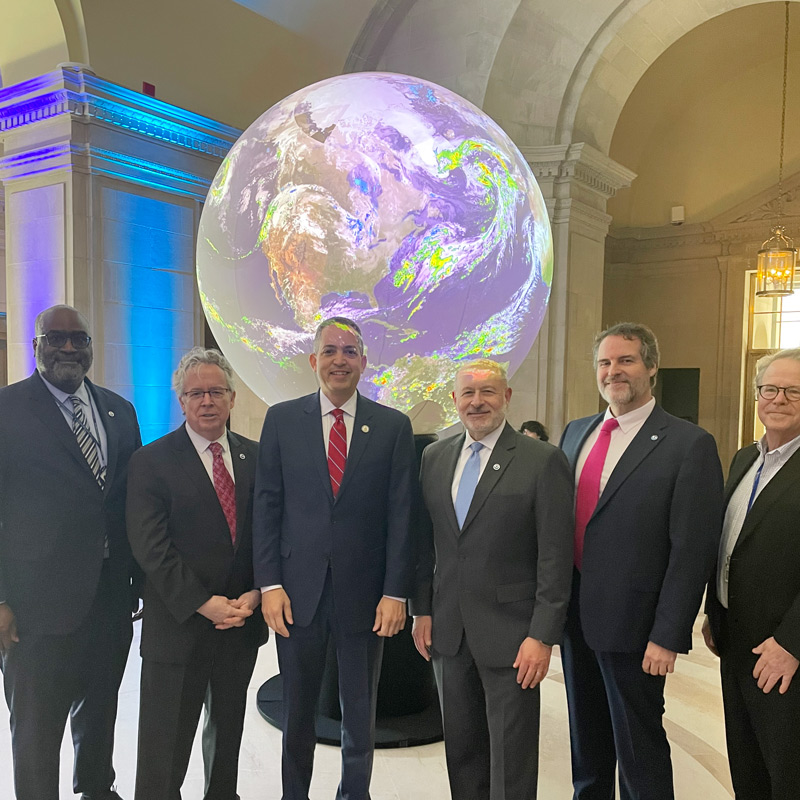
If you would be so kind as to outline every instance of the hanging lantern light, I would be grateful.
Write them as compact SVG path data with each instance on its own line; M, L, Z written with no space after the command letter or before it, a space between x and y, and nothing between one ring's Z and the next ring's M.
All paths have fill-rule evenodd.
M782 184L786 109L789 31L789 0L785 1L785 32L781 126L780 143L778 194L778 219L772 230L772 236L764 242L758 253L756 283L756 296L785 296L793 294L794 277L797 258L797 251L794 246L793 240L785 235L785 228L780 223L783 213L783 191Z

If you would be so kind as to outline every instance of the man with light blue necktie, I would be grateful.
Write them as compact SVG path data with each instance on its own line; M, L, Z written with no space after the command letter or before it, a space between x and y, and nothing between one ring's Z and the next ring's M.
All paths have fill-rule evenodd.
M417 590L412 605L415 644L425 659L432 658L442 706L447 764L452 800L534 800L538 773L539 685L548 672L552 645L560 640L569 598L572 568L573 479L565 457L555 446L517 433L505 420L511 393L504 368L492 360L479 360L459 368L452 396L466 433L432 444L423 453L421 481L426 510Z

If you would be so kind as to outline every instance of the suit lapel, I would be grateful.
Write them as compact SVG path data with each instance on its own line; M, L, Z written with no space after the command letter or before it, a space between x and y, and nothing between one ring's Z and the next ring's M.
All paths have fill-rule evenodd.
M344 473L337 497L341 497L347 486L358 464L370 441L375 435L370 424L373 418L373 408L358 394L356 412L351 440L349 444ZM326 458L325 469L328 475L327 459Z
M334 502L333 494L324 443L319 392L307 396L304 406L303 426L308 448L322 484L330 502Z
M512 427L506 422L503 430L489 457L489 459L477 486L462 529L462 534L467 529L482 507L506 469L513 459L516 446L516 434Z
M668 433L669 422L666 413L656 405L653 410L621 457L611 474L595 509L593 516L597 514L609 501L614 494L645 458L649 456L661 442Z
M100 487L90 467L79 446L75 435L58 406L58 402L44 384L43 379L35 372L29 379L31 409L39 418L46 427L66 449L78 464L79 468L85 471L87 475L91 476L93 483L100 492Z
M580 453L587 439L598 424L600 424L604 416L604 412L589 418L585 421L583 430L576 430L576 437L573 441L573 446L563 448L569 462L574 472Z
M241 442L236 435L229 431L228 438L234 474L235 484L236 512L236 548L241 542L248 509L250 490L252 483L252 474L255 465L251 463L243 449Z
M736 458L731 467L731 472L725 485L724 502L726 508L731 497L741 481L759 456L759 448L754 444L747 448L747 450L740 458Z
M119 434L118 425L114 411L110 409L109 405L106 401L106 396L95 387L93 383L86 379L87 388L93 399L98 411L98 424L102 425L106 434L106 458L107 462L106 469L106 475L103 492L107 493L112 485L117 463L118 454Z
M738 548L742 542L748 538L764 518L776 500L784 493L790 490L796 493L800 474L800 451L796 451L780 469L758 495L746 517L734 549ZM749 467L754 463L750 461Z
M457 463L465 442L465 434L454 436L448 443L447 451L443 456L444 465L440 472L442 501L446 515L451 524L454 533L457 537L460 533L456 516L452 493L452 486Z

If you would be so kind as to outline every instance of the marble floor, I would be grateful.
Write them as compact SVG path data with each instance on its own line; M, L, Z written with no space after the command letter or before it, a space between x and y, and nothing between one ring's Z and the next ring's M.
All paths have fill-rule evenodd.
M676 673L668 678L665 725L672 747L677 800L729 800L732 796L726 760L721 698L716 660L704 647L698 623L695 627L693 652L679 658ZM259 686L278 671L274 644L271 640L261 651L250 689L253 701L248 709L241 757L239 791L242 800L280 800L279 768L280 734L260 717L255 706L255 694ZM371 792L373 800L447 800L449 795L442 743L412 748L377 751ZM560 663L556 649L548 677L543 684L540 759L539 800L568 800L571 796L566 704ZM122 688L117 726L116 766L118 791L125 800L132 800L134 783L139 670L138 641L134 642ZM317 749L310 800L333 800L339 776L339 749L321 745ZM13 798L8 714L3 703L0 709L0 799ZM183 800L202 800L202 764L197 740L183 791ZM61 799L75 798L71 786L72 749L66 736L62 750Z

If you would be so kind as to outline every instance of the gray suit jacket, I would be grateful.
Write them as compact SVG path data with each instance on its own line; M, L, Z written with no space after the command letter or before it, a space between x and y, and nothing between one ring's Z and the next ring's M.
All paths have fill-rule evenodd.
M433 615L432 650L441 655L455 655L465 632L475 661L488 667L511 666L524 638L529 636L551 644L560 641L570 593L573 558L573 478L563 453L551 445L517 433L506 423L481 477L462 530L458 528L451 493L454 471L465 439L464 434L432 444L423 453L421 479L425 507L422 550L416 595L411 605L413 615Z

